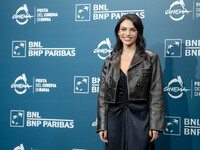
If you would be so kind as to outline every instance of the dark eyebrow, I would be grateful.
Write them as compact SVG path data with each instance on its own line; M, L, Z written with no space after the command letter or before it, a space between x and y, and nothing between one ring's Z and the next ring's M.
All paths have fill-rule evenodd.
M134 27L132 28L130 29L133 29L138 30Z
M135 29L137 28L133 27L129 29L134 29L137 30ZM121 28L128 28L123 26L122 26Z

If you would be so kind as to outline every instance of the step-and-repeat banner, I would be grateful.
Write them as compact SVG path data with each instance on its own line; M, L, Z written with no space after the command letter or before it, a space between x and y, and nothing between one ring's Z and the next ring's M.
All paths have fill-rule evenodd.
M167 0L163 1L159 0L150 1L142 0L95 0L44 0L40 1L20 0L17 1L3 0L0 6L1 15L0 38L1 51L0 60L0 81L1 85L0 94L0 150L104 150L104 143L100 141L98 134L96 134L97 98L99 87L101 69L105 59L110 53L115 43L114 28L119 18L123 15L129 13L137 14L142 20L144 24L144 34L147 44L147 49L151 50L159 54L161 62L164 80L165 102L165 127L164 131L156 142L156 146L158 150L200 150L200 46L200 0Z

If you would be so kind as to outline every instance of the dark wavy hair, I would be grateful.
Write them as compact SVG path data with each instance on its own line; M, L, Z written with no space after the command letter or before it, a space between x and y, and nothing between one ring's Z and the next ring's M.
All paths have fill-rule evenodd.
M115 28L116 43L113 49L113 52L117 52L119 50L123 48L123 44L118 35L118 30L119 32L120 25L123 21L127 19L131 21L134 25L138 32L138 33L136 41L136 46L140 51L140 53L143 53L145 51L146 43L145 45L145 40L143 36L143 28L144 30L143 24L141 20L137 15L133 14L126 14L121 17L117 23L116 27Z

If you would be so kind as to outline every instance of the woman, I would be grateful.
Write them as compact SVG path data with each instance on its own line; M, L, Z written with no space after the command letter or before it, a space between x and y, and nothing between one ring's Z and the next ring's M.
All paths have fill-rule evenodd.
M145 49L145 41L143 35L143 25L139 17L133 14L128 14L121 17L115 28L116 44L110 56L106 58L102 69L99 93L98 98L98 112L97 131L99 134L102 141L106 143L106 150L155 150L154 142L158 137L159 132L164 130L164 98L163 89L162 72L158 55L155 53Z

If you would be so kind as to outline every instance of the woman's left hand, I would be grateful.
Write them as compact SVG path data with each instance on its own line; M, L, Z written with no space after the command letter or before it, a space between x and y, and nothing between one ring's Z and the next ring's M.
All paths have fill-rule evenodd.
M159 132L155 130L149 130L149 135L151 138L150 142L152 142L156 140L159 136Z

